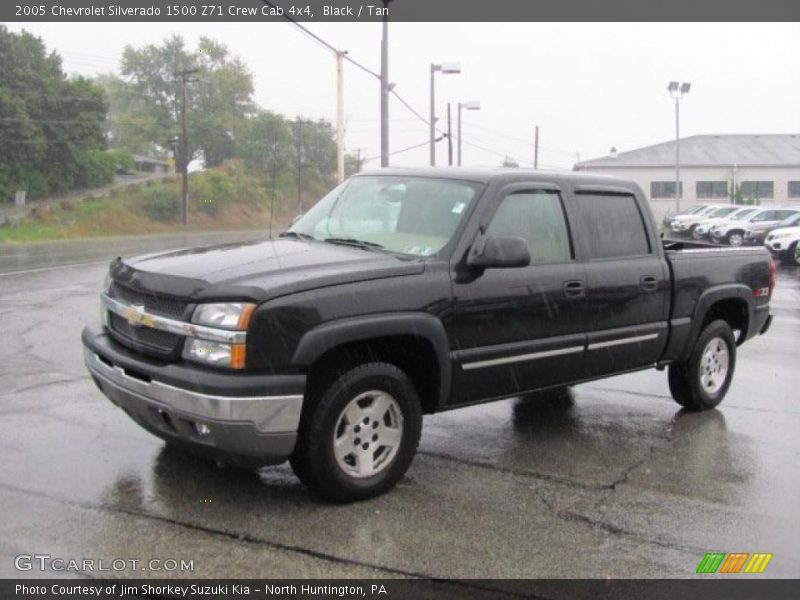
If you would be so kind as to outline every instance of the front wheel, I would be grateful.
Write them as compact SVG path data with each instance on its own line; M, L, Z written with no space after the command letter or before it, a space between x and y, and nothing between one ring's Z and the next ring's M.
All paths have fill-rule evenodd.
M725 320L715 320L706 326L698 338L687 362L670 365L668 372L668 380L671 393L674 399L688 410L701 411L716 407L722 400L726 394L731 382L735 368L736 348L734 337L730 326Z
M735 247L742 246L744 242L744 237L742 232L738 231L733 231L727 235L726 240L727 244Z
M297 444L290 461L294 471L305 484L324 499L340 503L361 500L379 495L391 489L407 470L415 454L421 433L422 416L419 398L410 377L392 364L375 362L358 366L343 374L327 386L318 398L309 398L312 403L302 420Z

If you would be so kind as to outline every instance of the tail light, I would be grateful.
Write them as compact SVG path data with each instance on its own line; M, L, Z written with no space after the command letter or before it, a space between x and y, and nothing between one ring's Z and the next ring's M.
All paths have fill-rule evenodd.
M777 266L775 260L770 260L769 265L769 291L770 297L776 285L777 275Z

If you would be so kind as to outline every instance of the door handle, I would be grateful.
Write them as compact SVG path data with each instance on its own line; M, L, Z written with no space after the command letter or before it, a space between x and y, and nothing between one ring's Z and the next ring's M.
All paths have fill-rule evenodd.
M640 281L640 286L642 290L650 292L651 291L655 291L658 287L658 282L656 277L652 276L643 276Z
M577 298L585 296L585 286L583 281L577 280L572 280L564 282L563 287L563 292L566 297Z

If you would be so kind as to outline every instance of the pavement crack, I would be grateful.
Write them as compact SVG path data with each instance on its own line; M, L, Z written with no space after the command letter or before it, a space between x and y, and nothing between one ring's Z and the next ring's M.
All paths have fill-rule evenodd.
M57 385L74 383L75 382L83 381L88 377L84 376L76 377L56 380L48 382L39 383L17 389L1 394L0 397L34 390L42 389Z
M586 484L575 480L548 474L525 470L510 468L487 463L472 459L459 458L448 454L429 451L424 451L418 450L417 454L449 461L464 465L488 470L500 473L505 473L521 477L529 477L589 491L599 491L610 489L611 484L597 484L599 485Z

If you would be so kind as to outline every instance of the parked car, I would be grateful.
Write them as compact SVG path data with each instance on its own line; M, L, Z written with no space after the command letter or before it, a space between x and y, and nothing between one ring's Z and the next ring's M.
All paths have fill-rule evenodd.
M355 175L329 193L276 240L172 251L112 261L101 299L102 323L85 327L82 337L86 367L103 393L144 428L175 445L228 462L256 466L289 461L298 477L326 500L341 502L363 499L388 491L408 470L420 438L423 415L651 367L666 369L673 399L690 411L717 407L731 386L738 346L768 329L775 268L765 248L742 248L730 251L684 242L661 243L645 196L634 182L599 175L521 170L385 170Z
M663 217L662 224L665 229L669 229L671 226L672 220L679 216L685 215L696 214L708 208L708 205L696 205L681 210L680 212L669 212Z
M711 240L717 243L723 243L732 246L742 246L744 243L744 234L747 229L753 226L762 225L776 225L786 217L782 216L786 209L771 207L761 207L743 219L736 221L724 221L711 227L709 231Z
M758 210L758 207L740 207L726 217L722 217L713 219L707 219L703 220L696 225L692 232L691 237L696 240L701 240L710 237L710 230L712 226L728 221L741 221Z
M683 215L674 219L671 224L671 231L675 234L681 236L693 236L694 230L698 224L706 220L725 218L737 210L737 206L733 205L718 206L712 210L698 214L688 215Z
M744 236L744 243L747 245L763 245L768 234L775 229L795 226L800 223L800 208L788 208L776 211L778 217L783 215L783 220L777 223L764 222L751 224L745 231Z
M787 264L800 265L800 225L796 225L789 227L783 227L772 231L766 236L765 245L773 257Z

